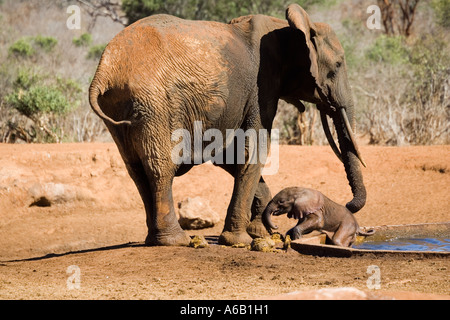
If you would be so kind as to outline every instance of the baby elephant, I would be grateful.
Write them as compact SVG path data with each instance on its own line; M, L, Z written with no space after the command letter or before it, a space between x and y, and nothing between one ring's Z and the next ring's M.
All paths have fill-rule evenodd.
M270 218L271 214L276 215L287 213L289 218L294 218L299 220L296 226L289 230L287 233L293 240L301 238L302 234L306 234L316 230L325 231L335 245L346 247L351 246L357 235L367 236L372 235L375 231L362 232L353 214L344 206L338 204L328 198L318 191L312 189L297 187L292 187L281 190L270 202L263 213L262 220L267 229L277 229L278 227L273 224Z

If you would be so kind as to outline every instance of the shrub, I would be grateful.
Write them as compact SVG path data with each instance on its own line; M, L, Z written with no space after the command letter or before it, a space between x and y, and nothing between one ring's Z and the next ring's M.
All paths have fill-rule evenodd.
M163 13L177 16L181 18L195 20L210 20L226 22L233 18L249 14L264 14L274 16L283 17L285 9L287 5L294 2L299 4L305 9L315 4L322 4L330 6L335 1L331 1L319 0L278 0L274 1L260 0L216 0L212 1L198 0L183 1L175 0L123 0L121 6L123 11L128 19L128 23L130 24L140 19L154 14Z
M438 24L446 28L450 28L450 2L447 0L432 0L431 4L435 12Z
M102 44L98 45L95 45L90 47L87 57L87 58L92 59L100 59L101 56L106 46L106 44Z
M80 47L84 46L88 46L92 44L92 37L90 33L84 33L78 38L73 38L72 42L75 46Z
M390 36L382 35L377 38L375 42L366 52L367 58L371 60L376 62L380 61L389 63L394 64L404 63L408 61L408 49L404 42L404 38L401 36Z
M56 39L52 37L47 37L39 35L34 38L34 43L36 44L45 51L48 52L49 52L56 46L58 42L57 39Z
M26 38L21 38L15 42L10 46L8 50L11 55L23 57L28 57L32 56L35 52L34 48L32 46L29 41L26 40Z
M25 69L21 69L18 73L16 80L14 82L14 87L22 89L28 89L33 85L39 80L39 78L37 74L30 70Z
M399 61L403 63L384 63L372 64L371 68L376 71L376 77L374 71L364 70L372 75L362 84L355 85L358 102L356 104L368 106L362 115L364 130L370 137L370 143L375 144L402 145L446 144L450 142L449 134L450 126L450 104L447 92L450 69L450 56L445 38L438 35L429 34L421 37L403 49L408 53L404 54L401 49L392 51L401 53L401 60L390 59L389 61ZM382 52L386 56L393 52ZM362 91L363 96L359 95Z
M61 114L65 113L69 108L69 104L65 97L59 89L55 87L43 86L31 86L28 90L18 89L7 97L7 101L17 110L22 114L33 120L37 119L40 115L48 113Z
M450 62L450 55L448 52L448 47L447 43L438 37L431 35L427 35L417 40L411 50L410 61L413 65L418 79L422 82L432 81L436 79L436 77L441 78L440 80L446 80L446 72L448 71Z
M12 44L9 48L9 53L17 57L30 57L36 53L36 47L38 47L46 52L50 52L58 43L57 39L40 35L33 38L31 37L25 37L18 40Z
M63 136L63 131L58 124L61 117L74 107L78 105L80 101L80 95L82 91L78 83L70 79L65 79L58 77L53 77L43 74L37 74L33 71L24 69L19 71L17 76L13 84L13 90L10 94L6 96L5 102L12 108L16 110L22 115L31 120L34 124L30 129L26 129L23 124L15 123L11 123L10 127L21 134L20 136L28 142L60 142Z

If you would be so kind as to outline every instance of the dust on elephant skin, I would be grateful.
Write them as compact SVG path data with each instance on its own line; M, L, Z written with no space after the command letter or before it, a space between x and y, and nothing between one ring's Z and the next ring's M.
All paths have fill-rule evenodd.
M270 130L277 110L278 99L283 99L295 105L301 113L305 110L302 100L316 104L323 118L331 117L336 128L340 149L332 139L327 123L323 120L323 127L333 149L342 161L353 195L347 206L350 211L357 212L365 205L366 194L359 163L364 163L354 138L355 114L351 91L348 83L344 51L331 27L323 23L314 23L298 4L287 7L285 20L261 15L250 15L234 19L228 24L205 21L189 21L166 15L154 15L138 21L124 29L106 46L89 90L89 99L94 112L103 119L117 145L129 173L137 187L145 207L148 232L146 243L150 245L188 245L190 240L178 223L173 203L172 184L174 177L188 172L196 162L194 156L204 150L194 150L196 144L190 145L190 156L182 164L172 161L172 152L179 141L173 141L172 134L178 130L187 130L192 138L195 132L195 123L201 122L201 135L210 129L218 129L224 137L227 130ZM267 232L261 221L261 214L272 196L260 173L264 163L239 162L236 147L228 149L224 140L224 152L231 161L224 164L214 163L232 175L235 183L224 226L219 242L223 244L250 243L253 237L264 236Z

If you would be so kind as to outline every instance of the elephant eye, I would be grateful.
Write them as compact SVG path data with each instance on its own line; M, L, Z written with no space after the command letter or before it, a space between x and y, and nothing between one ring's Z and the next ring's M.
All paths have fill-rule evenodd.
M335 71L329 71L327 75L327 78L331 79L335 77L336 73Z

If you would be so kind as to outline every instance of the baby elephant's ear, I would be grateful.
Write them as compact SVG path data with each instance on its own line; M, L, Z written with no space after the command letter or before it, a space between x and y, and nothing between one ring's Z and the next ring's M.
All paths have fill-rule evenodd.
M317 211L322 208L323 208L324 204L324 198L323 194L316 190L308 189L305 188L299 193L295 201L295 206L301 213L304 216L308 215Z

